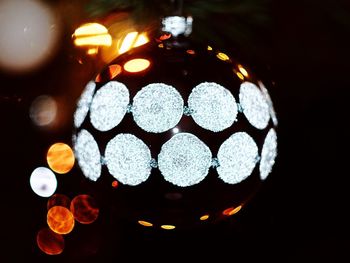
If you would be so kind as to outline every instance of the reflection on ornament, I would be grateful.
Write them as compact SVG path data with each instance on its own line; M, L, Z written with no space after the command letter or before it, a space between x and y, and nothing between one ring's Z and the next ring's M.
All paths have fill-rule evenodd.
M38 195L42 197L48 197L52 195L56 191L57 185L57 180L55 174L49 169L45 167L37 167L32 173L30 177L30 185L33 191Z
M55 206L51 208L50 208L47 214L47 223L51 230L58 234L67 234L71 232L73 230L75 223L73 215L67 208L60 206Z
M48 228L43 228L37 233L37 237L36 238L37 244L41 251L48 255L57 255L62 253L64 249L65 243L62 235L58 234L54 232Z
M50 58L54 53L55 48L58 42L57 40L60 29L57 19L50 8L41 1L33 0L5 0L0 2L0 66L6 70L21 72L35 69L40 66Z
M74 147L79 165L85 177L95 181L100 178L102 172L114 177L119 185L116 191L121 196L128 196L123 200L124 206L133 212L133 221L145 226L156 226L166 229L173 229L189 222L199 222L214 218L223 218L222 214L231 215L239 211L240 207L260 186L262 181L271 171L276 155L277 140L274 132L276 127L267 90L261 88L261 80L245 66L236 62L235 58L211 46L196 44L185 38L187 20L173 18L164 27L166 32L141 47L128 51L117 58L98 74L95 82L90 82L78 103L76 115L80 121L75 124ZM114 95L106 92L106 87L117 85L121 89ZM126 192L131 191L136 195L133 199ZM227 204L235 205L226 212ZM179 29L175 29L176 21L180 21ZM135 40L136 33L128 37ZM113 74L113 67L117 68L117 73ZM180 198L172 198L174 192Z
M90 224L94 222L97 218L99 214L99 209L96 203L96 202L91 196L87 195L79 195L75 197L74 197L70 205L70 210L72 213L74 217L79 223L86 224Z
M55 206L61 206L69 209L70 207L71 200L66 195L60 194L53 194L55 195L51 196L47 203L47 210Z
M40 95L42 96L37 97L32 103L30 107L30 117L35 124L39 126L45 126L49 125L53 123L56 117L57 113L57 104L55 100L50 96L44 95Z

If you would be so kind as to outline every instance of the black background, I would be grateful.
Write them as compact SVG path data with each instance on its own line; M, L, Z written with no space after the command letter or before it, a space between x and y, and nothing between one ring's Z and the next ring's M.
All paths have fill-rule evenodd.
M39 130L31 123L28 112L31 101L40 94L50 94L65 101L64 113L68 115L74 110L74 101L80 93L82 85L94 75L99 66L94 64L93 60L82 56L72 46L69 32L62 36L63 44L53 61L35 73L15 76L4 72L0 74L1 158L0 182L1 202L1 238L0 261L5 262L33 259L40 262L81 261L110 262L114 261L139 260L186 261L190 259L198 261L207 259L249 262L256 261L296 262L300 261L349 262L348 250L350 243L348 221L348 166L349 116L347 91L350 87L349 72L349 61L350 7L346 1L274 1L270 8L273 23L267 32L256 32L262 39L255 44L258 55L246 54L249 61L268 65L268 71L276 84L270 92L279 118L279 155L273 172L261 190L237 217L205 228L183 231L166 232L148 231L131 224L120 226L116 223L107 224L101 233L102 241L89 239L89 231L101 231L92 225L88 230L81 227L79 237L73 235L66 243L66 251L62 255L54 257L45 255L36 247L35 234L45 223L46 201L34 195L29 186L29 177L32 170L39 165L45 165L45 151L50 144L59 140L70 141L70 118L62 121L63 125L53 130ZM94 241L104 245L92 255ZM78 248L83 241L92 244L90 248ZM80 57L83 64L77 62ZM63 179L66 184L70 179Z

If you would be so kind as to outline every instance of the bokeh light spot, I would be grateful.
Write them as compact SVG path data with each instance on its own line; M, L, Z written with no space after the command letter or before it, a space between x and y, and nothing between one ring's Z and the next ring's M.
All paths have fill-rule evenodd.
M247 71L242 65L238 65L238 68L241 73L244 77L248 77L249 75Z
M72 168L74 166L75 160L74 154L71 148L67 144L61 143L54 143L49 149L47 153L47 162L50 168L57 173L62 174L68 173Z
M209 218L209 214L206 214L200 217L201 222L202 221L204 221L208 219Z
M238 72L234 71L237 76L240 80L244 81L244 77L242 73L240 72Z
M48 228L43 228L37 233L37 237L36 238L37 244L40 250L49 255L57 255L62 253L64 249L64 245L65 245L63 236L54 232Z
M166 33L162 35L159 37L159 40L163 41L168 39L172 36L171 33Z
M75 223L73 215L67 208L60 206L55 206L51 208L50 208L47 214L47 223L51 230L58 234L67 234L71 232L73 230Z
M217 54L217 58L218 58L223 61L226 61L230 59L228 55L224 53L220 52Z
M75 37L74 42L75 46L111 46L112 44L112 38L108 32L108 31L103 25L96 23L87 23L82 25L74 31L73 37Z
M73 214L75 219L80 223L85 224L90 224L94 222L97 218L99 213L99 209L96 202L91 196L87 195L79 195L74 198L73 199L70 206L70 209Z
M134 59L130 60L124 64L124 68L127 72L134 73L142 71L146 69L150 66L150 61L146 59L142 59L138 58L139 59Z
M154 225L151 223L146 221L140 220L139 219L138 223L143 226L147 227L151 227Z
M114 180L112 183L112 187L115 188L117 188L119 184L117 180Z
M241 210L242 206L243 205L240 205L236 207L231 207L226 209L221 213L226 216L230 216L235 214Z
M42 95L42 96L37 97L32 103L30 107L30 117L31 119L36 125L41 126L46 126L52 123L55 119L57 115L57 104L55 100L51 97L46 95Z
M208 45L207 48L208 51L212 51L213 50L211 46Z
M176 228L174 225L161 225L161 228L167 230L172 230Z
M48 197L52 195L55 191L57 187L57 180L55 174L49 169L45 167L37 167L32 173L30 179L30 185L33 191L38 195L42 197Z
M71 202L70 198L65 195L61 194L54 194L54 195L50 197L47 203L47 210L55 206L61 206L69 209L70 207L70 202Z
M111 64L113 65L108 66L108 70L105 72L98 74L95 79L96 82L101 82L114 79L117 76L121 73L122 73L122 68L120 65L116 64Z
M195 51L193 50L186 50L186 53L192 55L196 54L195 53Z

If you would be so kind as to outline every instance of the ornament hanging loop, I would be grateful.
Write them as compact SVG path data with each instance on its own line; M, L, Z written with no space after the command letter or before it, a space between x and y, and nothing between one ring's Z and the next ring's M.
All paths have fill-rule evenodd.
M183 16L183 0L171 0L173 7L174 11L173 14L175 16Z

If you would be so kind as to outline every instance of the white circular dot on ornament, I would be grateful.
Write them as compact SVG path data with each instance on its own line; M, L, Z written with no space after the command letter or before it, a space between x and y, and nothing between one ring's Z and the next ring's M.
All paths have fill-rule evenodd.
M207 176L210 165L211 167L212 155L210 149L206 146L207 145L194 135L189 133L177 133L163 145L158 156L158 166L165 180L175 185L182 187L192 186L199 183Z
M86 86L82 94L81 95L77 104L77 108L74 115L74 124L75 128L79 128L84 121L89 110L90 105L93 98L93 95L95 91L96 86L96 82L90 81Z
M138 185L147 180L151 172L151 153L147 145L141 140L135 136L131 134L117 134L113 139L109 141L106 147L105 154L105 159L107 167L111 175L115 178L120 182L124 184L133 186Z
M179 92L172 86L161 83L153 83L142 88L134 97L132 111L134 120L139 127L148 132L159 133L169 130L176 126L179 122L183 113L184 102Z
M45 167L37 167L32 173L30 177L30 185L33 191L38 195L42 197L48 197L52 195L53 195L56 190L57 186L57 180L55 174L49 169Z
M97 144L94 138L88 131L83 129L79 133L76 138L74 146L75 155L78 161L78 163L84 175L92 181L96 181L100 177L101 173L101 157L99 149Z
M278 121L276 113L274 109L273 103L271 99L270 95L264 84L260 81L258 83L262 91L269 106L269 110L272 121L275 126L279 125L278 124Z
M270 173L275 162L275 159L277 155L277 135L274 129L272 128L271 128L268 133L264 141L261 156L260 164L259 168L260 172L260 176L262 180L265 180Z
M218 132L223 130L229 127L233 124L236 119L237 113L238 112L237 107L236 101L234 97L229 90L220 85L216 83L210 82L205 82L196 86L192 91L189 97L188 101L188 105L191 110L191 115L196 123L203 128L214 132Z
M267 127L270 117L269 110L269 106L263 94L259 88L254 84L250 82L245 82L241 84L240 89L239 97L240 101L240 105L242 108L244 114L251 125L258 129L264 129Z
M226 140L222 144L219 149L217 157L218 158L219 166L216 168L220 179L229 184L235 184L239 183L248 177L252 172L256 164L258 156L258 148L251 136L244 132L237 132L232 135Z
M124 117L126 113L129 102L129 92L126 86L122 83L115 81L110 81L100 88L96 93L93 99L91 104L90 115L90 120L92 124L97 130L102 131L106 131L110 130L115 127L121 122Z

